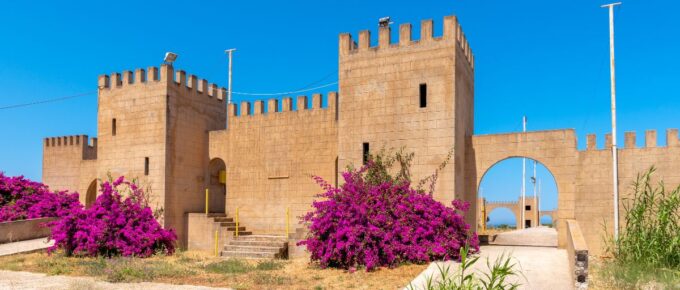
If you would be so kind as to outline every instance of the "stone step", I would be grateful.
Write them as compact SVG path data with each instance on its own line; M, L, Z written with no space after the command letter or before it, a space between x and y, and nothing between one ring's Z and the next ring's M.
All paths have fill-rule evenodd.
M243 231L239 230L238 234L240 235L237 237L236 238L236 233L234 230L233 233L235 239L239 239L243 237L246 237L252 235L252 232L248 231Z
M238 238L240 239L233 239L229 241L228 245L241 246L256 246L277 247L285 247L287 244L287 242L279 241L273 240L275 241L263 240L250 240L242 239Z
M224 247L224 251L228 251L249 252L257 252L278 253L284 250L280 247L260 246L254 246L234 245L228 245Z
M234 225L232 226L223 226L224 229L228 231L236 231L236 226ZM239 230L239 234L243 233L241 232L246 232L246 228L243 226L239 226L238 228Z
M226 250L228 251L223 251L219 254L223 257L232 258L243 258L266 259L274 259L282 257L279 253L265 252L253 251L247 252L249 251L236 251Z
M214 220L216 222L233 222L233 218L229 217L225 217L227 216L223 217L215 217Z
M224 213L209 213L206 215L210 218L217 218L222 217L226 217L228 216Z
M275 235L250 235L248 236L240 237L236 238L239 240L258 241L278 241L285 242L288 240L285 236Z
M234 222L219 222L220 226L225 227L235 227L236 225L236 223Z

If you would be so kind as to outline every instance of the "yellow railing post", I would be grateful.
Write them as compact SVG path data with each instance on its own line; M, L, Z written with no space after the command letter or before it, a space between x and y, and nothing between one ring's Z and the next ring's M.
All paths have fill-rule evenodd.
M238 237L239 235L239 209L240 208L236 207L235 220L235 226L236 224L235 231L235 236Z
M205 214L208 215L209 211L209 190L207 187L205 190Z
M218 257L219 240L218 234L218 230L216 230L215 233L214 237L215 247L214 252L216 257L217 255Z
M286 221L285 219L286 227L286 238L288 238L290 233L289 224L290 210L287 206L286 211Z

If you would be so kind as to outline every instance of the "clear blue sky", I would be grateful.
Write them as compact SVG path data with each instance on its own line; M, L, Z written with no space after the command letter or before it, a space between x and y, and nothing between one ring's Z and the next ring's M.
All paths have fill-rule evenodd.
M378 17L391 16L396 25L407 22L413 23L416 38L421 19L435 19L435 34L441 34L442 16L454 14L458 16L475 54L475 134L520 131L522 114L529 117L529 130L572 128L577 130L580 148L584 147L586 133L596 133L601 147L610 125L607 10L598 7L606 1L228 1L206 1L200 4L183 1L115 1L3 3L0 9L0 106L65 96L96 90L98 75L160 64L166 50L180 54L176 67L226 86L227 64L223 49L237 47L234 65L234 90L246 92L274 92L294 90L325 78L319 85L337 79L337 50L339 33L372 29L375 38ZM678 1L624 1L623 6L616 10L618 102L619 131L642 131L646 129L680 128L680 57L680 19L676 15L680 5ZM22 175L41 180L42 137L81 134L96 135L96 97L91 95L60 102L0 111L0 169L10 175ZM518 161L510 161L499 172L495 188L517 188ZM498 192L490 182L484 194L493 199L508 199L507 192ZM660 130L660 144L665 144L665 134ZM245 99L235 95L236 102Z

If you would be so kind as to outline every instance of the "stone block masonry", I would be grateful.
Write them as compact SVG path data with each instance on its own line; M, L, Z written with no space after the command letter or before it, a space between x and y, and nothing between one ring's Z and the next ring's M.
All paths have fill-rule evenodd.
M97 180L123 175L138 180L150 190L153 206L164 211L163 224L178 231L182 247L188 243L189 213L205 212L207 187L210 213L234 217L238 208L240 224L257 234L278 234L297 231L300 216L307 212L321 189L310 177L315 174L334 184L342 183L338 174L349 165L361 165L366 155L382 149L403 149L415 153L412 171L414 181L431 175L453 149L452 160L440 174L434 198L448 205L455 198L469 201L472 206L466 217L474 230L479 222L477 189L484 173L497 162L512 157L528 157L543 163L554 176L558 187L558 208L554 214L560 247L567 247L566 220L577 220L591 254L602 250L603 223L612 228L611 136L606 136L604 149L598 148L595 136L588 136L585 150L577 151L575 131L570 130L484 135L474 135L474 84L475 56L457 18L449 15L442 20L442 36L434 36L434 22L426 19L420 23L420 39L412 39L412 24L400 24L397 41L391 39L391 27L379 27L377 44L371 43L370 31L360 31L357 43L349 33L339 34L339 92L325 95L296 96L226 105L226 89L167 65L99 76L97 136L94 140L82 135L44 139L43 181L54 189L70 189L81 193L81 201L88 204L96 198ZM666 147L657 143L655 130L646 132L644 147L638 148L634 133L626 133L625 147L619 150L620 170L619 186L622 200L630 193L628 186L638 173L653 165L669 187L680 183L680 143L677 130L668 130Z

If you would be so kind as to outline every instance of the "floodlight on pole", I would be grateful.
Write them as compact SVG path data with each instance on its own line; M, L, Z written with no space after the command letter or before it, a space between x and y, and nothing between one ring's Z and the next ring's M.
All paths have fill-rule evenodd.
M391 21L391 19L388 15L388 17L385 17L379 18L379 27L387 27L394 22Z
M234 48L225 50L226 55L227 53L228 55L229 61L229 65L228 84L228 95L227 102L229 105L232 101L232 63L233 57L232 59L233 52L237 50Z
M164 63L168 65L172 65L176 60L178 56L176 53L170 52L166 52L164 59Z
M609 27L610 49L610 75L611 97L612 136L612 159L613 181L614 229L614 239L618 241L619 231L619 203L618 180L618 161L616 121L616 93L615 70L614 38L614 12L613 8L618 5L622 5L620 1L615 3L607 4L600 7L609 9Z

